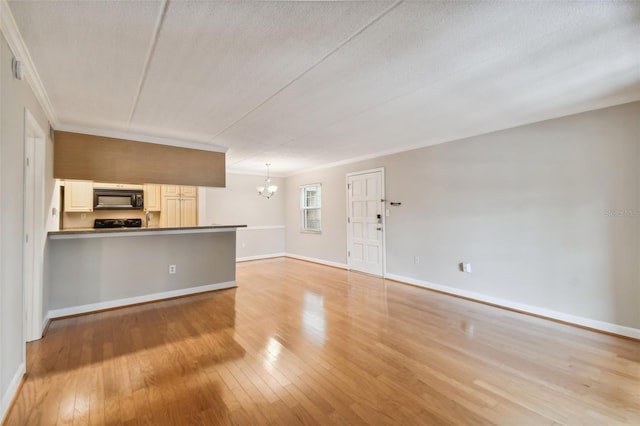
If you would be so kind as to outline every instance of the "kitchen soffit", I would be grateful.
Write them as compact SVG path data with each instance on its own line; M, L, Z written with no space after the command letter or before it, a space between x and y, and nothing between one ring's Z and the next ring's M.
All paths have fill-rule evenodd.
M228 171L260 172L269 161L275 174L289 174L330 163L428 145L640 99L640 3L634 2L251 2L134 2L86 1L64 2L17 1L8 3L58 118L58 127L73 127L177 139L227 147Z

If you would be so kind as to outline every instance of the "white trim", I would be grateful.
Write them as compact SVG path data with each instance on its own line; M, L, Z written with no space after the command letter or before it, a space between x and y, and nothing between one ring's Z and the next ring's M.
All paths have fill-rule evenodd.
M0 30L3 34L8 45L18 61L19 60L23 63L25 72L26 79L42 109L50 122L55 126L57 121L52 104L24 41L18 29L17 25L6 0L0 0Z
M366 174L377 172L381 171L384 175L384 167L379 167L381 168L377 168L365 170L354 172L350 172L346 174L346 177L356 176Z
M73 315L81 314L131 305L188 295L217 290L232 288L237 286L236 281L230 281L219 283L206 285L157 293L150 294L115 300L71 307L51 310L48 313L48 317L52 319Z
M49 232L49 239L74 239L97 238L120 237L131 237L138 236L161 235L192 234L206 233L235 232L237 228L234 226L226 226L218 228L197 228L175 229L168 229L164 230L161 228L139 230L135 227L128 230L106 231L81 231L75 232L71 229L65 231Z
M536 121L525 121L505 128L501 127L490 130L486 130L479 133L475 132L458 134L437 139L432 139L410 145L400 146L363 155L307 168L287 172L283 177L292 177L330 168L347 165L373 159L380 159L387 156L398 154L451 142L460 141L471 138L488 135L506 130L522 127L543 122L571 116L605 109L637 102L637 99L619 104L613 104L609 102L594 109L586 110L581 109L556 116L550 116L546 118L536 119Z
M2 398L0 409L0 424L4 424L5 418L10 405L17 392L21 382L22 378L26 372L26 367L23 361L18 367L18 369L14 375L5 392Z
M40 336L42 337L47 326L50 320L49 313L48 311L47 313L43 319L41 331Z
M334 267L342 269L348 270L348 266L346 264L315 258L288 253L285 253L285 257L316 263Z
M0 244L0 306L3 306L3 283L2 264L1 259L3 259L2 244ZM4 424L4 411L2 403L2 399L0 399L0 425ZM2 351L0 348L0 381L3 371L3 359ZM3 217L2 209L0 209L0 243L2 240L2 215ZM0 135L2 135L2 114L2 102L0 101ZM0 199L2 199L2 177L0 172ZM2 160L2 149L0 149L0 168L4 167ZM4 100L2 93L2 83L0 80L0 100ZM0 332L0 347L4 344L4 339ZM2 56L0 53L0 67L4 67ZM4 312L0 312L0 321L4 321ZM2 20L2 11L0 8L0 20ZM2 386L1 381L0 383L0 390ZM2 73L0 72L0 78Z
M381 157L385 156L417 149L432 145L428 143L428 145L404 148L396 148L356 157L349 159L341 160L317 166L293 171L288 173L283 177L289 177L301 175L308 173L341 166ZM441 143L447 142L446 140Z
M287 253L281 252L283 253L275 253L259 255L242 257L236 258L236 262L242 262L256 260L267 259L281 257L285 257Z
M317 181L317 183L305 184L299 186L300 216L300 233L317 234L322 234L322 203L323 205L322 198L323 198L322 183ZM320 229L315 229L309 228L305 226L305 212L308 210L320 210ZM320 207L311 207L305 206L306 202L306 197L305 197L307 188L318 188L318 192L320 193Z
M233 168L233 166L229 166L227 169L227 175L235 175L252 176L256 176L264 178L265 176L264 172L253 171L239 170ZM288 176L285 176L287 175L270 173L270 177L273 178L284 178Z
M40 326L42 319L44 274L43 270L44 260L44 247L46 239L45 221L47 213L44 205L45 179L44 175L46 150L46 134L28 108L24 108L24 139L25 157L30 154L30 166L24 168L25 178L24 202L25 208L23 212L25 227L28 226L26 219L27 192L32 192L33 196L32 212L33 218L32 228L23 230L31 234L31 260L32 278L29 282L23 278L24 303L26 315L25 329L23 333L25 342L36 340L42 338L42 330ZM32 175L32 187L28 188L26 186L30 180L26 176L27 172ZM31 153L25 152L31 145ZM26 253L23 262L27 259Z
M238 231L245 230L264 230L281 229L285 229L285 225L273 225L269 226L249 226L242 228L238 228Z
M78 133L82 133L97 136L131 140L139 142L150 143L209 151L226 153L229 148L221 146L198 141L181 140L179 139L140 134L122 131L98 129L61 123L56 128L56 130Z
M612 323L592 319L516 302L481 294L433 283L393 274L387 274L386 278L405 283L429 289L486 303L514 310L560 321L593 329L636 339L640 339L640 329L628 327Z

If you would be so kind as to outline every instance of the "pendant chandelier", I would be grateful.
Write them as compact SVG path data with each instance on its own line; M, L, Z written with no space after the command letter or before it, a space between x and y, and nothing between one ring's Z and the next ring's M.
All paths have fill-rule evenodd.
M270 163L266 163L267 170L267 174L264 186L258 186L256 187L258 194L267 198L268 199L272 197L276 192L278 188L276 185L271 185L271 180L269 175L269 171Z

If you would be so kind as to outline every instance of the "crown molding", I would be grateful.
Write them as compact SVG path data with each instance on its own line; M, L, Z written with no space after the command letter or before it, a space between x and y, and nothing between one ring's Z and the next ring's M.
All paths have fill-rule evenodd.
M24 41L18 29L17 25L6 0L0 0L0 29L9 47L17 59L23 63L26 79L47 118L51 125L56 126L57 120L55 113L48 95Z
M257 171L237 170L232 168L234 167L230 167L228 168L227 169L227 174L250 176L265 177L266 175L266 171ZM284 178L288 176L285 176L287 175L270 173L270 177L273 178Z
M75 125L59 123L55 130L61 131L113 138L129 140L140 142L151 143L206 151L226 153L228 149L227 147L196 141L182 140L149 135L139 134L129 132L113 130L98 129Z

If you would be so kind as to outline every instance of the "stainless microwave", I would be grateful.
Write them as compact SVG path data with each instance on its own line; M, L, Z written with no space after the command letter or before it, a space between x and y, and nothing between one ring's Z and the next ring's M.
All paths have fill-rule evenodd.
M94 189L94 210L128 210L135 209L139 210L143 209L144 205L143 190L112 189Z

